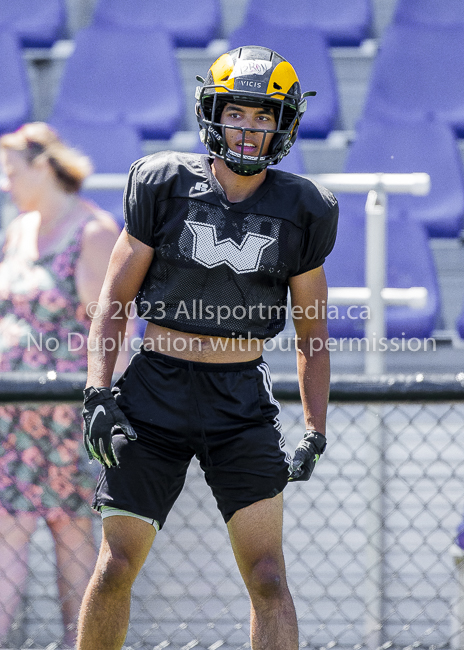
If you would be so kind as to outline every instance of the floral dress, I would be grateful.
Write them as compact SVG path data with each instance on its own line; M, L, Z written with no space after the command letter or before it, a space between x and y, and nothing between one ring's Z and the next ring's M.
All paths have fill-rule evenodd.
M80 252L84 227L94 216L90 214L56 253L46 254L37 260L30 260L21 255L14 242L7 242L0 256L0 372L41 370L61 372L86 371L86 340L90 323L80 302L75 281L75 271ZM3 508L13 515L17 512L35 512L50 520L66 516L85 516L91 513L89 504L95 481L82 444L81 406L60 403L22 404L0 404L0 512Z

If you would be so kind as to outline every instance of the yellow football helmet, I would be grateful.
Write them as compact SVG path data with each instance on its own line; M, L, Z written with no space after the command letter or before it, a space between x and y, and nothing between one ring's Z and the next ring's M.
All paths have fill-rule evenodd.
M208 72L206 79L197 76L197 80L203 84L196 89L196 113L200 131L200 137L210 154L222 159L231 170L240 175L253 175L261 172L269 165L277 164L288 153L296 138L301 118L306 109L306 97L315 95L315 91L301 93L299 80L291 64L273 50L258 46L245 46L226 53L214 62ZM240 105L261 106L273 109L277 123L276 130L262 129L253 129L254 133L263 131L263 141L267 133L274 133L267 155L250 156L232 151L227 145L225 135L226 126L220 123L222 111L226 103L235 103ZM246 132L252 130L242 127L226 127L242 131L242 141L245 142Z

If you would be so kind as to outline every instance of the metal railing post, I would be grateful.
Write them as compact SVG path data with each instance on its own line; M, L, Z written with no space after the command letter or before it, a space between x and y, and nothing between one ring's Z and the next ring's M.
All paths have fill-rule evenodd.
M379 348L379 343L386 335L385 316L385 307L382 292L385 286L386 266L386 230L387 208L387 196L385 192L380 190L370 190L366 203L365 272L365 279L366 285L370 291L369 304L369 317L366 322L366 328L367 348L365 358L365 373L369 375L378 375L383 373L384 367L384 354Z
M381 407L375 405L368 409L372 419L371 432L366 441L366 461L368 472L366 492L368 498L365 529L366 537L366 580L365 589L366 619L365 623L367 647L371 650L382 647L383 609L384 520L383 505L383 462L384 428L382 418ZM370 293L368 304L370 312L366 325L367 347L365 357L365 374L370 375L382 375L384 368L384 353L378 349L378 343L386 336L385 307L382 291L385 287L386 265L386 238L387 194L381 190L370 190L366 200L365 281Z

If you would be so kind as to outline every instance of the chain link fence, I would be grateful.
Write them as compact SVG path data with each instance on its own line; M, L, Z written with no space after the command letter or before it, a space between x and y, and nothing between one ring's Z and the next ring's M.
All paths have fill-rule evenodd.
M443 401L438 393L417 402L418 395L404 390L400 401L385 401L389 392L377 386L376 394L360 402L353 401L363 395L351 389L350 401L330 401L328 423L329 446L310 482L291 484L285 490L284 540L289 582L300 623L300 648L324 649L462 649L459 558L453 558L454 537L464 506L463 393L456 399ZM133 590L131 621L125 648L153 650L168 649L234 650L250 647L248 632L248 599L229 545L226 529L196 461L190 467L186 486L156 541ZM43 524L33 534L28 561L29 577L22 604L3 647L60 649L63 635L56 581L52 536ZM302 407L298 401L282 401L281 420L290 450L295 447L303 431ZM95 538L98 545L100 521L95 517Z

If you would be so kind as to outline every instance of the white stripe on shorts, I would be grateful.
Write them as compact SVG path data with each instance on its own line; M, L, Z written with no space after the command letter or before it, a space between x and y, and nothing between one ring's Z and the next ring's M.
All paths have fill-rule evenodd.
M272 391L272 380L269 367L266 362L264 362L257 366L263 377L263 383L271 403L275 405L278 409L279 414L281 411L280 403L274 398ZM274 419L274 426L280 434L279 447L285 452L286 462L290 465L292 459L286 448L286 442L284 434L282 432L282 426L277 416Z
M125 510L112 507L108 506L101 506L101 515L102 519L109 517L118 515L136 518L146 522L151 525L155 528L158 533L159 529L159 523L157 520L142 516Z

